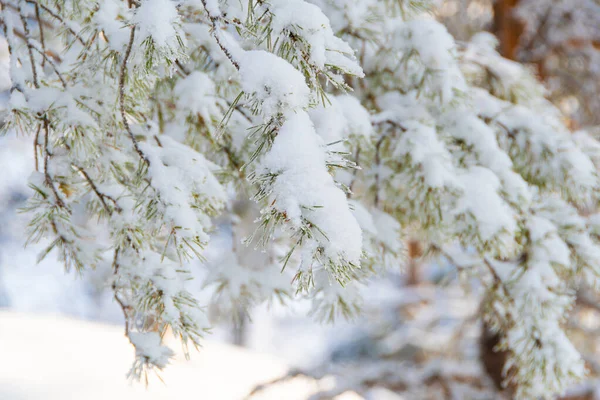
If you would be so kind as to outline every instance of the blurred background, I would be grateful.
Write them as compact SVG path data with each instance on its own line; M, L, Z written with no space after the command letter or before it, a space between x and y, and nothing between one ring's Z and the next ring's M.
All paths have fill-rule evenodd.
M500 390L501 373L504 363L502 352L493 351L499 339L489 334L477 315L482 295L476 285L459 281L451 260L432 260L424 257L420 243L408 241L407 262L364 289L364 311L359 320L326 325L315 322L305 315L310 306L299 301L285 307L275 303L255 308L250 317L233 322L220 316L217 310L208 310L216 326L206 341L241 346L251 351L252 357L262 354L277 360L261 363L257 357L238 373L247 374L255 367L269 372L244 386L249 392L253 385L290 372L290 376L310 375L311 382L323 381L324 376L338 376L337 390L329 394L356 392L359 398L382 399L417 399L440 398L479 399L510 398L510 388ZM597 139L600 134L600 0L439 0L438 17L460 43L483 29L497 36L501 55L529 65L548 88L548 97L560 108L573 131L585 130ZM60 330L90 332L106 325L77 325L65 317L111 325L106 336L98 336L92 347L101 348L120 334L122 314L105 282L110 271L100 269L84 276L65 272L62 266L52 255L37 264L37 254L44 243L24 247L27 217L18 213L29 195L27 180L34 167L30 137L14 132L0 139L0 340L30 330L54 332L60 338ZM565 395L564 399L600 399L600 385L595 380L599 370L600 300L583 294L568 324L575 342L587 359L591 379ZM206 263L216 263L229 248L230 234L226 229L218 230L206 253ZM33 393L15 387L13 393L1 374L8 372L9 366L0 367L0 398L10 400L36 398ZM9 87L6 43L0 39L0 91L5 97ZM121 371L124 381L132 349L118 347L125 354L111 368ZM20 353L12 358L22 357L35 363L45 356L42 350L14 349ZM198 265L194 286L200 296L210 297L212 291L203 289L203 269ZM292 399L308 398L309 394L297 389L277 398ZM215 347L207 346L207 354L228 354L225 347ZM322 391L327 399L327 382L313 387L311 394ZM220 393L212 398L236 399L238 395ZM255 397L269 389L257 388ZM23 368L36 368L27 362ZM5 345L1 350L8 352L10 346ZM155 398L169 398L166 393Z

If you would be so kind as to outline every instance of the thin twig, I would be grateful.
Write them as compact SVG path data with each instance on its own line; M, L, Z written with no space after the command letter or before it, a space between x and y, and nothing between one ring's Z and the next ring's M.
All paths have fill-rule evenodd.
M381 161L380 150L384 140L388 137L388 133L382 135L376 144L375 162L376 166L375 181L375 197L374 201L376 207L379 207L380 199L379 191L380 191L379 185L380 177L380 172L379 170L381 166Z
M88 173L82 168L77 166L74 166L83 176L97 196L101 202L105 210L112 216L112 210L108 206L105 199L111 200L114 204L117 211L118 212L122 211L116 200L110 196L100 192L97 186L90 177Z
M386 124L392 125L390 126L397 128L403 132L405 132L409 129L405 127L405 126L398 122L391 119L386 119L378 121L372 123L375 125L379 125Z
M34 4L36 8L36 15L39 21L39 13L38 8L40 8L46 12L61 23L62 25L66 27L69 32L85 47L86 43L76 31L74 31L72 27L68 24L66 22L60 15L45 5L40 3L36 0L26 0L26 2L30 4ZM41 31L42 40L43 44L43 33Z
M38 78L37 69L35 65L35 60L33 54L33 47L31 41L30 32L28 24L25 16L22 9L21 4L19 4L19 14L23 25L25 38L28 50L31 66L34 87L39 90L39 83Z
M181 71L185 76L189 76L190 74L190 73L187 69L181 62L181 61L177 59L176 61L175 59L175 63Z
M132 26L130 30L130 37L122 63L119 76L119 99L120 111L123 123L129 137L133 144L135 150L142 160L149 164L149 161L140 148L137 140L134 135L128 122L125 107L125 82L127 71L127 66L129 58L131 54L135 38L135 26Z
M35 45L31 47L38 52L43 58L44 61L48 61L48 62L59 79L64 89L66 89L67 85L66 81L59 70L58 71L58 67L54 62L43 50L44 49L38 49Z
M355 157L355 162L356 168L354 168L351 182L349 186L350 194L349 193L349 198L351 198L353 193L353 189L356 182L357 177L359 169L359 159L361 150L360 145L358 145L356 150Z
M490 261L486 257L482 257L480 260L489 270L496 284L501 287L505 294L508 300L512 303L513 301L509 291L504 282L498 274ZM451 255L445 250L441 247L437 245L432 245L433 249L438 251L453 264L459 269L465 270L469 268L460 263Z
M113 265L113 271L114 279L111 287L114 294L114 298L119 305L123 313L125 322L125 336L129 337L129 315L128 311L130 307L124 303L124 301L119 297L117 289L116 280L118 276L119 268L119 264L118 259L120 251L120 248L117 247L114 252Z
M210 13L206 0L202 0L203 5L206 12L211 22L212 27L211 32L213 37L221 49L227 57L237 70L239 70L240 66L237 60L233 56L230 50L226 47L222 41L218 31L218 26L217 22L219 21L219 16L215 16Z
M54 184L54 182L49 172L48 166L51 155L49 148L49 121L45 115L42 120L44 132L44 172L46 183L51 189L55 198L56 203L59 207L66 208L65 204L58 192Z
M41 131L42 126L40 125L39 124L34 138L34 150L35 170L39 172L39 159L38 155L39 139L39 135Z
M35 6L35 10L36 18L38 22L40 35L40 41L42 48L44 56L46 52L46 51L44 35L44 30L41 17L40 16L40 8L38 3L36 1ZM46 66L45 65L46 58L45 56L42 62L42 67Z

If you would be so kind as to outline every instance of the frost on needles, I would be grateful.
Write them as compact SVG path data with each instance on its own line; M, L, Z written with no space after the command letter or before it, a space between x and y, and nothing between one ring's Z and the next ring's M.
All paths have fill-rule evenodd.
M298 295L313 300L312 314L323 321L360 313L360 288L373 275L402 264L404 235L418 236L440 255L474 252L477 261L459 267L462 273L478 278L489 291L483 313L493 329L505 333L501 346L510 353L506 381L519 383L519 397L534 398L559 392L584 375L583 362L561 327L580 281L592 287L598 278L600 257L595 219L579 213L596 205L598 190L598 143L582 132L573 137L533 76L523 66L501 58L494 49L494 39L483 32L464 45L457 45L442 25L430 17L428 1L267 0L124 0L86 1L0 0L2 23L11 56L10 112L4 127L32 137L37 172L30 177L30 241L47 240L50 245L39 257L55 252L68 267L85 273L97 266L107 266L113 273L108 283L123 311L126 333L137 352L132 376L164 368L173 352L161 343L167 328L196 347L209 326L205 305L233 313L274 298L285 302ZM189 288L193 258L201 259L217 218L232 229L232 251L216 265L209 265L207 284L214 288L211 304L201 304Z

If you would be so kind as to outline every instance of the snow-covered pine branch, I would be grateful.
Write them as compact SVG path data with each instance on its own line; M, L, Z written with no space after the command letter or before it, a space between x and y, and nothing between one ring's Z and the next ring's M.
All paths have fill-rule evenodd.
M483 279L491 295L483 311L494 327L505 335L502 345L509 353L505 380L517 387L519 398L535 398L560 392L584 374L583 362L560 325L574 301L574 291L583 276L587 284L595 284L599 266L598 245L577 208L596 207L598 179L592 157L596 143L592 140L574 141L556 108L544 99L544 89L523 66L501 58L494 50L495 39L488 34L478 34L466 45L457 46L442 26L422 12L422 3L398 2L366 2L358 9L350 1L319 1L343 36L359 53L367 77L353 86L363 104L373 111L375 154L360 159L362 190L353 196L392 214L408 233L426 239L437 250L455 241L478 254L480 262L458 268Z
M323 78L343 87L342 73L362 74L349 46L335 36L319 8L306 2L220 5L216 2L175 2L167 0L110 1L82 2L7 1L2 3L3 23L11 55L11 113L5 127L35 135L34 147L39 171L29 180L36 191L27 208L32 213L31 242L47 237L51 242L43 257L57 247L67 268L73 265L83 272L99 263L111 264L114 274L111 284L126 319L126 332L137 349L138 360L132 372L139 377L145 366L163 368L170 353L160 349L160 337L168 327L196 346L207 325L200 306L186 288L191 257L200 256L215 216L238 195L228 196L224 184L241 185L240 196L252 190L261 210L260 236L268 247L275 234L288 238L285 253L272 260L298 265L298 279L309 289L313 271L324 267L329 277L345 283L359 266L362 253L362 233L342 191L330 174L331 160L306 111L325 98L319 80ZM287 45L284 39L297 29L306 35ZM273 290L269 282L263 282L249 271L245 286L257 281ZM294 14L299 6L312 17L296 21ZM300 64L290 50L311 53ZM277 48L266 46L260 32L281 45ZM277 277L279 268L262 272ZM312 77L307 83L303 74L309 71ZM211 162L201 154L215 154ZM234 15L244 15L244 23Z
M485 317L493 328L506 334L502 346L510 352L507 380L518 384L520 396L533 398L559 392L583 374L583 362L560 325L573 302L573 293L582 276L591 284L599 274L600 250L593 221L580 216L577 209L596 206L599 185L596 170L598 143L584 134L572 137L556 108L544 99L544 89L523 66L500 58L489 35L479 34L468 43L458 46L449 33L428 14L429 1L271 0L125 0L85 1L1 0L2 23L11 56L10 112L4 128L32 136L37 171L29 180L34 191L27 207L31 216L30 241L47 240L49 245L42 257L56 250L67 268L73 267L82 273L102 264L112 270L109 285L123 311L127 334L138 355L131 374L138 377L153 368L163 369L172 353L160 340L168 329L196 346L210 324L190 285L194 257L200 259L216 225L227 228L230 251L208 264L207 285L215 289L209 310L236 314L273 297L284 301L296 294L313 299L312 313L321 320L355 316L361 309L361 288L372 275L402 263L403 236L418 237L437 250L458 246L478 261L460 270L479 278L488 290Z

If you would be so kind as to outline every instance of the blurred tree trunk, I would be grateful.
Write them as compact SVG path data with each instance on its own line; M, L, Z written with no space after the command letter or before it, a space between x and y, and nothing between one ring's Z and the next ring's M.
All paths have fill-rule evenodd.
M493 31L499 41L499 52L505 57L514 60L517 58L517 53L520 37L523 31L522 23L515 17L514 12L515 8L518 4L520 0L496 0L494 3L494 20Z
M232 332L232 343L237 346L244 347L246 346L247 336L248 335L247 318L245 310L241 307L238 311L238 317L234 321Z
M423 254L423 247L420 241L412 239L408 241L408 259L406 284L410 286L417 285L421 282L421 272L420 270L421 258Z
M496 388L501 393L504 389L503 385L504 377L503 370L508 357L508 352L504 351L497 351L496 345L497 347L501 340L501 334L491 332L484 321L482 324L479 346L480 345L479 353L480 361L484 369Z

